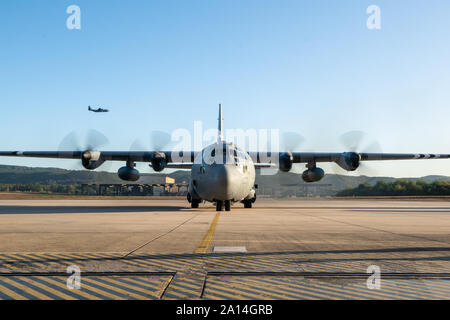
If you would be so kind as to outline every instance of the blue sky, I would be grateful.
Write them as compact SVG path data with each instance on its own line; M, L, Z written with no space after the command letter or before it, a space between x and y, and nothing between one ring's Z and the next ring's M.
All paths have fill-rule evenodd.
M446 1L353 1L248 0L132 1L35 1L18 0L0 2L0 105L1 111L0 150L55 150L64 136L75 129L81 135L92 127L107 135L111 142L105 149L128 150L135 139L141 139L146 146L150 130L193 129L194 120L202 120L205 127L216 127L218 102L224 105L225 128L274 128L301 133L307 140L298 151L344 151L337 136L350 130L364 130L370 140L378 140L384 152L450 153L450 136L448 132L450 89L450 44L448 40L450 3ZM438 161L392 162L373 165L378 175L409 176L440 174L450 175L450 161ZM0 163L37 166L73 167L73 161L2 158ZM68 30L66 8L74 3L81 8L81 30ZM368 30L366 8L373 3L381 8L381 30ZM110 107L110 114L87 113L87 105Z

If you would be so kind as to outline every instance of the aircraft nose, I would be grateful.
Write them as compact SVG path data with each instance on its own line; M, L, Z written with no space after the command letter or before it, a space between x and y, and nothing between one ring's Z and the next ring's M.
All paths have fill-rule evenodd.
M231 166L227 165L217 165L215 169L214 181L215 195L216 200L229 200L233 199L233 194L232 183L235 172L235 168Z

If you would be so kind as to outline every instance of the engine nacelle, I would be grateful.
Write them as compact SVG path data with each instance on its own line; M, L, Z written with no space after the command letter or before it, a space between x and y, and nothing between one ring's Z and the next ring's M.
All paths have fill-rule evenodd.
M101 156L101 152L97 151L91 151L89 150L82 153L82 164L85 169L92 170L96 169L102 165L105 161Z
M292 169L293 161L293 156L291 152L284 152L280 154L279 159L279 170L283 172L288 172Z
M361 157L358 153L354 152L344 152L336 162L341 168L347 171L354 171L359 167L360 163Z
M325 173L323 169L315 167L307 170L303 172L302 177L302 179L306 182L310 183L311 182L315 182L319 181L324 177Z
M167 159L165 153L155 152L151 160L151 165L154 171L159 172L161 172L166 167L167 163Z
M120 179L127 181L136 181L140 178L140 174L138 170L137 169L126 166L125 167L121 167L118 171L118 175Z

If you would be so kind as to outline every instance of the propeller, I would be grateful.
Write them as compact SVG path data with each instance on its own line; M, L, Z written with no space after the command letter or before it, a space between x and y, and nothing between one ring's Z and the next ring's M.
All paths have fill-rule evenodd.
M172 139L171 140L171 135L167 133L168 132L153 130L150 134L150 144L155 151L161 151L165 148L171 143Z
M281 139L281 143L283 150L289 151L293 151L297 149L300 145L304 143L305 139L303 136L295 132L287 131L289 132L283 132L282 135Z
M105 135L94 129L90 129L87 133L85 138L85 142L82 147L82 145L78 136L76 132L73 131L64 137L59 146L59 151L76 151L95 150L109 143L109 141Z
M71 151L79 152L90 151L98 151L98 149L110 143L105 135L98 131L93 129L90 129L85 136L84 143L81 143L78 134L74 131L71 132L63 138L59 145L58 150L61 154ZM107 160L102 166L103 171L107 171L111 164L111 162ZM80 161L77 161L77 164L75 170L79 170L83 169Z
M168 151L166 150L162 150L167 148L170 143L172 142L171 135L163 131L154 130L150 132L149 141L149 146L145 146L140 139L135 139L130 147L130 151Z
M296 132L290 131L286 131L281 134L281 150L279 151L285 151L289 152L298 151L298 149L306 140L302 135ZM303 166L295 163L292 166L291 172L296 173L300 173L304 171Z
M166 150L172 141L171 135L166 132L157 130L150 131L149 140L149 145L147 146L139 139L134 140L130 147L130 151L153 151L157 153L161 151L168 151ZM135 159L138 160L143 160L141 159Z
M361 131L350 131L341 135L339 139L341 143L346 149L345 151L360 153L382 153L382 149L380 143L377 141L371 140L373 141L365 142L368 140L366 132ZM373 176L377 174L376 170L372 167L366 162L360 162L360 167L356 170L361 174L369 176ZM336 165L335 167L339 168L339 171L349 173Z

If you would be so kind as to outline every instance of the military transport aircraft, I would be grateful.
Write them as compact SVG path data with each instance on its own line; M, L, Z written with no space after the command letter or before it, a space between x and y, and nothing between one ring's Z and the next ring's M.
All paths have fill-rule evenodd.
M272 168L276 165L280 171L286 172L290 171L294 163L306 163L306 168L301 177L306 182L318 182L325 176L325 171L317 166L320 162L333 162L346 171L355 171L365 161L421 159L450 159L450 154L407 154L385 153L363 153L348 151L339 153L295 152L290 151L276 152L247 152L233 143L227 143L223 136L223 122L221 105L219 105L218 134L217 142L206 147L201 151L161 151L157 150L145 151L98 151L91 147L86 150L78 151L18 151L0 152L0 156L15 157L26 157L79 159L86 170L92 170L98 168L106 161L123 161L127 164L118 170L118 175L122 180L131 181L137 181L141 175L135 168L135 162L148 162L155 172L160 172L166 168L191 169L191 178L189 183L187 199L190 203L192 208L197 208L202 201L208 201L216 204L216 211L229 210L232 204L239 202L243 203L245 208L251 208L256 199L255 180L255 169Z
M88 110L92 112L99 113L105 113L110 111L107 109L100 108L100 107L96 109L92 109L89 105L88 108Z

